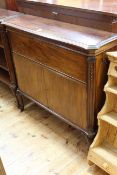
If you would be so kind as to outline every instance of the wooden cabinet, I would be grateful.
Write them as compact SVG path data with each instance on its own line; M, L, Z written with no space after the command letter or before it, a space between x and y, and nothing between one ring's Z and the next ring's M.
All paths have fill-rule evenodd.
M14 85L14 87L16 83L15 82L15 76L13 68L13 65L11 59L10 60L11 56L10 49L6 33L5 28L1 23L5 20L11 17L16 17L14 16L19 15L15 12L12 12L7 10L1 9L0 10L0 80L9 86L10 86Z
M0 80L5 83L5 84L10 85L10 79L7 63L5 53L4 45L3 41L4 33L3 35L4 31L4 28L3 30L2 26L1 24L0 37Z
M25 96L59 117L71 125L82 131L84 133L90 138L94 136L96 129L96 116L103 104L104 100L104 95L102 90L106 80L106 72L108 68L108 64L105 60L106 56L105 52L108 50L112 50L116 49L117 42L115 34L70 24L48 19L27 15L21 16L3 23L6 27L9 40L12 52L18 86L17 92L21 95Z
M92 164L94 163L95 164L100 167L108 173L112 175L115 175L117 171L117 72L116 68L117 62L117 52L108 53L109 59L111 63L110 64L108 74L108 81L104 89L106 93L106 101L104 106L101 111L98 115L98 121L99 127L97 135L93 143L90 148L88 156L89 163Z
M6 29L4 25L1 23L5 20L9 20L7 19L15 17L20 14L15 12L14 12L3 9L0 9L0 81L1 81L7 85L11 88L14 94L15 94L16 90L16 79L14 69L13 63L11 57L11 52L9 42L7 36ZM16 99L18 100L17 97Z

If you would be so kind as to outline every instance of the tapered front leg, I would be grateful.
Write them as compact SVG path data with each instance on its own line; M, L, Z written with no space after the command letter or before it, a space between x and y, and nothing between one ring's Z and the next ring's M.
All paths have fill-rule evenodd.
M18 108L22 111L20 112L24 111L24 104L23 97L19 91L17 89L16 93L17 99Z

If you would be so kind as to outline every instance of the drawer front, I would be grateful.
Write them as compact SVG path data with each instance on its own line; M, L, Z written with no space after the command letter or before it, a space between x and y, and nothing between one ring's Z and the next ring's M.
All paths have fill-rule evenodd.
M83 56L79 54L72 51L70 51L64 48L62 48L38 39L29 37L29 36L13 32L10 32L10 36L12 49L13 51L26 57L36 62L39 62L55 70L63 73L73 77L82 81L85 82L87 81L87 60L86 56Z
M22 56L16 55L18 54L13 54L14 64L15 62L16 73L18 84L19 89L37 101L41 103L49 109L55 112L65 119L79 127L86 129L88 121L87 120L87 107L86 102L87 104L87 98L86 85L83 84L76 81L73 81L72 79L57 73L56 71L53 71L46 68L41 65L34 62Z
M108 75L115 76L113 77L117 77L117 63L111 62L109 68Z

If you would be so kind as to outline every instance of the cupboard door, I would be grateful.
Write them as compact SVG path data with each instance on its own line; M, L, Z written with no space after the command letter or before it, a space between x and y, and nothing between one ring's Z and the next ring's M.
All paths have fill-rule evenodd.
M16 54L13 55L13 56L15 67L16 73L19 89L34 99L45 105L47 105L47 102L45 90L44 78L43 71L43 67L42 67L38 64L31 61L22 56L20 56Z
M48 106L51 110L55 111L64 118L77 125L81 127L86 129L87 128L86 109L87 111L86 104L87 102L86 85L66 77L67 76L62 76L62 75L50 70L44 69L44 74L46 87L48 103Z
M34 62L22 56L20 56L14 53L14 61L16 72L19 89L25 93L51 110L55 112L65 119L78 126L85 129L87 128L87 114L86 116L87 109L86 105L87 101L86 84L73 80L73 79L46 68L41 66L41 65Z

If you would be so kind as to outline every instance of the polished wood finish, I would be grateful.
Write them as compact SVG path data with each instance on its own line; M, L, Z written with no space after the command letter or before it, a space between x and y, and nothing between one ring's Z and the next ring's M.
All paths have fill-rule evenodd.
M16 0L5 0L6 2L6 8L10 10L17 11L18 11L17 5L16 4Z
M7 24L9 27L17 29L20 35L20 29L23 35L22 30L27 33L30 39L32 35L36 37L37 36L38 40L40 37L42 41L45 40L48 44L48 41L54 45L60 45L61 43L61 47L66 47L67 49L74 50L77 52L77 47L81 49L79 50L85 54L82 55L87 55L88 51L86 50L91 50L89 55L91 56L92 55L93 56L96 50L96 54L103 51L100 50L104 49L105 45L106 45L117 39L117 35L114 33L102 31L77 25L70 24L57 21L43 18L30 15L21 15L16 18L10 19L3 23L3 24ZM107 47L112 47L112 44L108 44L111 45ZM20 49L20 44L19 47Z
M38 64L32 62L28 60L23 57L16 54L14 54L14 60L16 72L17 75L18 85L21 90L27 94L31 94L29 95L36 100L40 101L40 103L45 104L47 107L47 103L46 94L44 81L43 68ZM27 66L26 70L24 70L24 66L23 68L24 63ZM33 74L31 73L29 77L29 72L33 72ZM32 90L33 88L34 90L34 91ZM28 87L27 85L28 83Z
M20 13L16 12L13 11L0 8L0 24L3 20L7 20L6 19L14 17L18 15Z
M17 91L19 95L23 95L40 105L47 110L56 115L68 123L75 127L79 129L89 137L94 136L96 128L96 117L97 113L100 109L100 101L104 102L103 96L101 92L103 88L106 78L105 73L108 67L108 64L105 60L106 56L105 52L108 50L112 50L116 48L117 42L117 35L112 33L97 30L89 28L61 22L44 18L27 15L23 15L13 19L9 19L9 20L3 23L6 27L10 43L11 49L13 53L13 59L18 85L18 89ZM21 104L23 108L22 101Z
M35 40L27 35L23 35L19 33L15 32L16 33L12 32L10 34L10 38L12 38L11 43L11 45L14 51L15 52L28 58L37 63L41 63L47 67L51 67L50 68L69 75L70 77L74 77L74 79L78 79L83 82L86 83L87 75L87 67L86 56L80 55L72 51L68 50L64 48L59 48L58 50L58 47L52 44L47 45L49 44L47 42L40 39L35 39ZM20 45L19 44L19 43L24 43ZM67 65L67 66L64 65L68 64ZM35 48L35 53L34 51ZM17 41L16 39L17 37ZM30 46L29 44L30 42Z
M100 1L100 0L99 1L95 0L91 1L93 0L78 0L80 1L73 0L65 1L67 0L60 1L62 0L48 0L50 1L46 0L19 0L21 1L29 3L35 3L40 4L38 3L43 4L54 5L63 6L69 8L76 8L89 10L97 12L110 14L114 15L115 14L116 16L117 12L117 6L114 0L104 0Z
M61 1L62 0L49 0L51 1L45 0L16 0L19 11L23 12L24 13L42 17L53 19L78 25L90 27L98 29L117 33L117 5L115 1L113 0L78 0L80 1L72 0L68 0L70 1L65 0Z
M70 121L84 129L87 128L86 113L86 101L85 101L87 97L86 92L86 85L84 85L78 82L73 80L73 79L58 73L58 72L53 71L46 68L23 57L16 54L14 54L14 60L16 71L18 82L19 89L29 95L34 99L38 101L43 105L59 114L59 115L64 117L65 119ZM26 65L27 69L24 69L24 65ZM29 72L33 72L29 77ZM81 109L80 111L79 109L79 105ZM72 106L71 108L69 107Z

